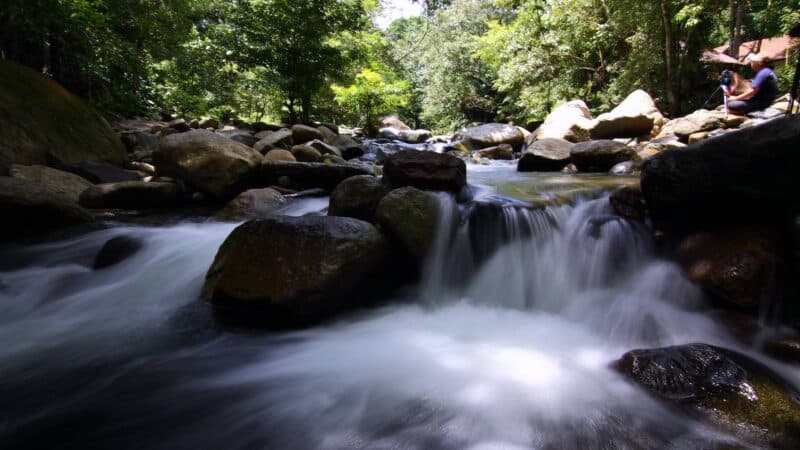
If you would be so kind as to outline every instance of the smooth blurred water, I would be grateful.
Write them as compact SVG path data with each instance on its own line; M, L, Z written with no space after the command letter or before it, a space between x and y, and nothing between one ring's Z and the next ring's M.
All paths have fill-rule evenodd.
M655 257L647 229L613 214L605 198L541 210L524 209L513 203L490 203L493 220L487 223L484 210L462 206L462 216L441 214L442 235L427 263L418 289L383 309L346 316L314 328L291 333L223 329L216 324L208 306L197 299L204 276L220 244L237 224L189 223L160 227L121 226L63 241L6 252L4 257L26 254L26 264L0 275L0 448L309 449L368 449L707 448L722 445L742 445L662 406L611 370L608 364L632 348L701 342L745 350L707 317L705 299L672 264ZM109 238L125 235L143 241L143 250L118 265L94 272L90 267L95 253ZM327 204L319 199L305 199L284 212L296 215L322 212ZM797 371L760 358L798 384ZM439 195L443 211L456 211L449 195Z

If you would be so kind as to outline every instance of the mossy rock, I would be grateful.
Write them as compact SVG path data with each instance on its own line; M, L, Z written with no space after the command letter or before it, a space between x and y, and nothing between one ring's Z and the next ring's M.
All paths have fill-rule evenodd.
M27 67L10 62L0 62L0 151L0 171L5 172L12 163L29 165L70 164L91 161L122 165L128 160L125 148L120 139L101 115L56 82Z

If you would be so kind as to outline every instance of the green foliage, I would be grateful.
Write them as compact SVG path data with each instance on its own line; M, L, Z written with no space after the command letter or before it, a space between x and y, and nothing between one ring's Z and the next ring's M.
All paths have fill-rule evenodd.
M333 87L336 102L350 112L350 120L354 119L356 123L364 124L365 129L370 133L374 134L377 130L377 119L379 115L392 113L406 106L409 100L409 84L403 80L389 80L383 75L371 69L364 69L355 78L354 83L346 87L335 85Z

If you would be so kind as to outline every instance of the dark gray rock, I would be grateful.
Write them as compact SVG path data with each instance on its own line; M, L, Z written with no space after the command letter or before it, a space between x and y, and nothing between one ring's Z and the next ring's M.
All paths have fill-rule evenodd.
M91 186L80 195L79 202L84 207L96 209L153 209L177 207L188 203L191 197L187 191L175 183L130 181L128 182L110 183Z
M214 303L220 312L242 315L259 319L269 326L289 327L325 319L354 308L369 305L370 299L386 294L389 284L383 284L390 269L390 248L381 233L371 224L356 219L341 217L309 216L299 217L275 216L268 219L249 221L235 229L222 244L207 274L202 293L203 298Z
M136 254L143 246L140 240L127 236L117 236L107 241L99 251L94 260L93 265L94 271L115 265Z
M389 184L394 187L413 186L421 189L442 190L458 192L466 185L466 165L463 160L449 155L426 151L404 150L390 155L385 161L383 175Z
M608 140L597 140L593 141L581 142L571 148L570 158L580 172L607 172L618 163L630 160L639 160L640 158L634 149L616 141Z
M795 116L773 120L761 125L732 132L694 144L682 149L668 149L645 161L642 171L642 190L652 217L663 222L708 221L727 221L732 218L740 219L744 209L749 217L785 215L800 211L800 198L797 194L797 177L792 169L800 166L800 117Z
M502 144L509 144L515 149L519 149L524 143L525 137L522 131L517 127L512 125L496 123L491 123L469 128L456 132L453 137L453 140L459 140L472 149L477 150Z
M379 201L391 190L375 176L365 175L350 177L342 182L331 192L328 216L341 216L355 218L375 223L375 214Z
M263 184L268 185L274 184L298 190L317 188L321 188L329 191L336 187L342 181L350 177L360 175L374 175L371 169L359 165L347 164L308 163L264 160L261 170L261 177ZM280 183L287 180L288 184Z
M521 172L540 171L561 171L570 161L570 152L575 144L563 139L555 138L543 138L532 143L527 149L518 162L517 170Z

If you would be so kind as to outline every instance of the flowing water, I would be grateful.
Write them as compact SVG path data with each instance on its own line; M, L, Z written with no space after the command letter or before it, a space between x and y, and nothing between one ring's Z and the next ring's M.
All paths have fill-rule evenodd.
M529 209L521 202L496 197L495 181L508 168L496 167L469 174L485 186L476 190L478 201L461 207L461 215L442 214L441 230L455 230L453 236L440 237L417 288L381 309L350 315L308 330L284 333L226 329L217 325L208 306L196 299L216 250L236 224L197 222L155 227L121 225L75 238L4 251L0 287L0 448L294 449L476 449L579 448L702 448L741 444L661 405L609 368L609 363L631 349L701 341L746 351L708 317L705 297L682 277L677 267L656 257L645 227L614 216L605 197L541 209ZM91 269L92 258L109 238L128 235L144 243L142 250L120 264L97 271ZM323 211L326 200L307 199L294 202L284 213L298 215ZM797 384L797 371L754 354ZM450 196L439 196L444 211L455 211Z

